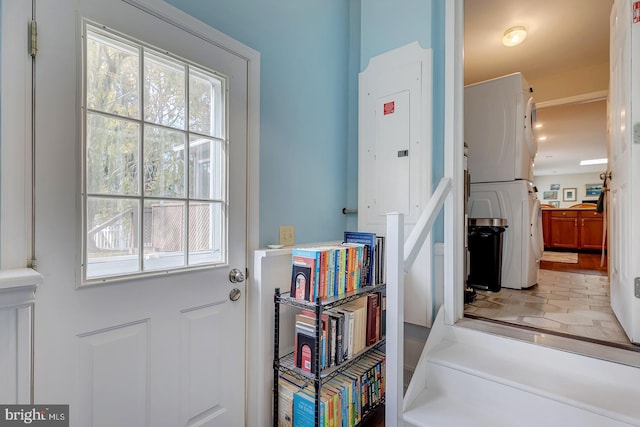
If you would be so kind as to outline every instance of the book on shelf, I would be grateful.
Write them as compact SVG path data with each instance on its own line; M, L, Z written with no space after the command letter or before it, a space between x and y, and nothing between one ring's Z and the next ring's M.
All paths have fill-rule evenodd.
M316 354L316 336L311 327L308 331L303 328L296 325L296 329L294 353L295 366L306 372L315 373L315 364L314 362Z
M331 297L338 297L348 292L354 291L362 287L366 277L371 277L368 273L364 272L364 255L369 252L364 243L346 242L341 244L306 248L293 248L292 253L292 260L291 297L300 300L315 302L317 298L324 299Z
M385 250L385 236L376 236L376 242L374 256L375 256L374 267L375 284L382 284L386 283L385 259L386 255Z
M321 369L331 366L329 363L330 355L330 349L331 333L328 313L321 314L321 341L320 345ZM307 310L303 310L295 316L296 332L313 333L315 338L315 312Z
M336 422L340 420L340 416L338 414L340 410L340 394L338 390L331 386L329 382L323 383L322 390L327 400L328 406L327 416L326 420L328 421L328 426L336 425Z
M351 358L353 355L353 340L355 321L354 312L345 307L338 307L331 310L331 311L340 315L342 327L342 354L340 358L340 363Z
M326 426L354 426L361 422L364 416L384 400L385 362L385 354L377 350L373 350L345 370L340 372L324 383L320 390L320 416L319 425ZM278 409L280 414L288 414L288 406L291 401L291 416L285 415L286 419L279 419L279 425L286 426L315 426L315 391L312 384L302 385L300 381L290 376L287 380L282 374L278 384L286 388L282 393L285 397L278 402L284 402L287 407ZM288 419L292 419L292 424L287 424Z
M367 311L366 334L366 345L370 346L376 343L380 338L380 333L379 329L380 325L380 305L381 293L370 293L365 297L367 301Z
M381 308L380 329L380 334L381 338L385 338L386 336L386 295L382 295L381 304Z
M375 259L376 241L376 233L365 232L345 231L344 234L344 239L345 243L358 243L363 245L361 284L363 286L375 285L374 277L376 258Z
M291 298L312 302L331 297L338 297L320 304L301 304L286 298L276 300L276 304L286 304L296 307L294 328L293 364L297 372L291 371L290 353L274 362L274 370L280 371L277 377L277 425L282 427L309 426L347 427L356 426L384 400L385 354L373 346L384 336L385 296L375 287L362 293L349 295L344 299L339 297L367 285L369 277L375 285L379 272L373 260L372 272L365 272L365 256L369 253L365 243L345 242L343 244L293 250L292 261ZM317 401L320 405L318 421L315 410ZM375 243L378 250L380 240L376 238ZM276 331L280 325L276 316ZM296 275L302 275L299 281ZM275 339L278 346L278 334Z
M329 348L331 355L331 359L333 363L329 365L331 367L339 365L346 360L344 337L345 337L345 318L344 313L334 310L329 310L326 312L328 315L333 329L332 342Z
M383 353L375 350L356 362L351 370L358 378L360 386L358 394L360 401L360 409L361 415L366 414L384 398L384 380L385 358Z
M361 285L363 247L365 246L358 243L344 243L334 248L337 250L338 263L335 267L339 275L337 285L338 291L336 297L352 291L359 289Z
M305 387L305 382L287 373L279 373L278 384L278 427L293 427L293 395Z
M362 351L366 346L366 336L367 298L359 298L342 305L340 308L346 311L349 311L353 313L353 332L350 324L350 328L349 345L351 346L350 353L350 357Z
M363 296L340 306L326 310L321 316L319 337L320 341L319 361L321 370L339 365L355 356L366 348L373 345L383 337L383 309L384 297L381 292L375 292ZM294 342L294 358L295 366L306 372L315 373L315 367L314 363L316 347L316 323L314 310L302 310L295 315Z
M300 300L310 300L311 296L311 287L313 283L315 271L315 261L307 258L294 255L292 265L292 274L290 295L294 298Z
M293 427L315 427L315 405L314 390L308 387L299 391L293 395ZM325 424L325 416L326 398L320 399L320 419L319 425L324 426Z
M336 356L336 364L340 364L348 359L349 337L350 312L341 309L341 306L328 311L328 313L337 318Z
M342 384L344 394L343 395L343 405L347 405L345 411L345 406L343 406L343 419L347 422L342 424L350 427L357 424L357 417L356 413L357 409L356 402L357 404L357 397L356 378L350 375L346 372L341 372L335 376L335 380Z

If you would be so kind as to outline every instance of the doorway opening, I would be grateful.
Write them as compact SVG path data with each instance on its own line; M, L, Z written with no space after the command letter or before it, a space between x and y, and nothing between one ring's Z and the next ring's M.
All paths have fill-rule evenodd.
M516 289L502 288L500 292L476 291L478 295L473 303L465 304L465 317L481 318L490 322L502 323L546 333L559 335L616 347L640 351L640 347L631 344L618 322L610 306L609 284L606 257L601 267L601 254L594 250L577 250L576 262L541 261L537 284L527 289ZM590 65L585 62L577 64L579 58L573 57L574 65L582 67L582 72L573 72L564 67L546 77L540 68L549 68L557 64L543 62L541 55L524 54L515 50L509 51L512 59L505 59L492 56L487 40L494 27L502 25L506 28L512 24L505 15L510 15L510 20L525 9L531 19L563 15L545 10L543 3L534 11L522 2L491 0L483 3L481 9L471 1L464 2L465 14L465 85L516 72L523 72L532 84L539 83L542 88L541 98L545 113L558 106L584 104L585 99L576 99L586 94L599 94L602 90L600 86L582 87L575 93L562 92L561 78L572 76L575 82L583 77L591 77L591 81L600 81L603 88L608 88L608 61L609 13L612 2L598 2L594 7L605 7L606 11L597 12L601 18L602 35L599 43L589 43L592 50L605 48L606 52L600 52L601 58ZM551 189L549 184L538 185L535 169L541 170L548 163L549 175L554 176L552 154L547 154L540 159L536 158L533 183L538 187L540 203L548 202L567 208L584 200L589 201L584 188L590 181L578 185L564 184L557 189L556 196L545 201L543 191ZM475 80L466 78L468 71L474 67L482 68ZM606 151L606 127L602 128L602 148ZM501 69L490 75L488 62ZM538 154L545 152L540 140ZM590 26L591 35L598 33L594 26ZM468 44L467 40L477 40L476 44ZM556 176L563 175L562 171L555 171ZM600 120L606 125L606 115ZM499 17L507 19L503 22L498 22ZM577 54L577 50L573 50L570 55ZM603 172L607 165L601 165Z

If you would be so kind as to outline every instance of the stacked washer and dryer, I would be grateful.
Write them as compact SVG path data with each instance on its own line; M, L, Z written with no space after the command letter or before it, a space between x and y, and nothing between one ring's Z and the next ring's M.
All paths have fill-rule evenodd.
M539 261L543 250L541 210L533 180L533 163L537 150L537 142L535 136L535 106L531 89L522 74L514 73L509 75L466 86L464 94L464 108L465 118L464 131L465 141L468 146L468 165L471 187L467 209L468 218L501 218L506 220L507 227L502 236L502 255L501 286L514 289L530 288L538 282Z

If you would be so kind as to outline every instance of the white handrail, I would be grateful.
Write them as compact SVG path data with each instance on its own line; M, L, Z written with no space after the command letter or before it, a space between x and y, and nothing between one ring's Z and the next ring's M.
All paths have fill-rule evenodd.
M404 240L404 216L400 213L387 213L387 223L386 236L387 246L386 250L387 278L386 296L387 300L387 311L386 356L385 425L403 427L404 342L404 278L406 271L413 263L432 228L436 218L442 209L446 200L452 193L452 180L449 176L442 179L405 243Z
M404 271L408 273L432 228L435 221L443 206L446 199L452 188L452 179L448 177L443 177L440 181L437 187L404 244Z

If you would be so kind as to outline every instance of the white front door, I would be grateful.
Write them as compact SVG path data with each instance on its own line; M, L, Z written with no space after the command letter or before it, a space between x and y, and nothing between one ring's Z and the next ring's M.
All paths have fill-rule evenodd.
M44 275L44 283L38 291L35 318L35 403L69 404L71 425L76 427L205 426L244 426L245 360L245 282L230 283L230 269L246 270L247 61L214 43L195 26L181 25L186 17L179 14L171 20L163 19L163 12L173 9L164 3L156 3L161 13L134 5L147 2L111 0L41 0L36 2L36 19L38 23L38 51L36 59L36 222L35 245L38 271ZM222 166L228 175L221 211L221 248L225 254L216 266L177 272L157 270L153 276L128 278L83 286L81 265L84 261L82 246L82 190L83 129L82 60L84 41L82 26L85 19L104 27L227 77L228 114L225 118L228 133L221 146L224 153ZM148 258L137 258L132 267L146 264ZM241 297L233 302L230 297L236 287ZM192 226L189 213L182 225Z
M633 23L632 11L633 3L628 0L616 0L612 9L610 24L611 34L610 41L610 111L609 170L611 174L607 204L610 230L609 263L611 294L611 305L620 323L632 342L640 343L640 302L634 289L634 277L640 276L640 268L636 257L640 254L640 244L637 238L640 225L637 220L637 213L640 206L640 194L637 189L640 184L640 169L636 166L640 160L640 87L640 83L637 79L640 71L640 67L634 59L640 58L640 27Z

